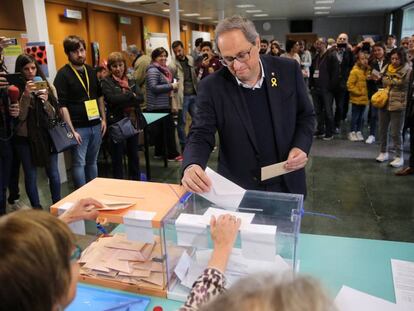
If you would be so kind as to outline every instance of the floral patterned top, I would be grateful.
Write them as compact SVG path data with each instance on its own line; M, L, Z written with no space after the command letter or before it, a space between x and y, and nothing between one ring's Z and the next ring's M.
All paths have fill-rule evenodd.
M179 309L179 311L191 311L198 310L201 306L209 301L214 297L222 293L225 289L226 282L225 277L221 272L213 268L207 268L199 278L195 282L184 306Z

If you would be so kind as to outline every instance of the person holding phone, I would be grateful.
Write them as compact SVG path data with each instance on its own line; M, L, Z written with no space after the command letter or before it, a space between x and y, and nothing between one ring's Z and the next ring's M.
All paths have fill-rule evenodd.
M0 215L6 214L6 191L9 184L9 180L11 172L10 168L11 168L13 157L12 140L14 123L13 119L17 118L19 114L19 106L18 102L11 102L8 94L10 86L5 76L6 75L6 71L1 60L3 52L3 48L7 46L6 39L5 37L0 37Z
M197 66L197 76L199 80L203 79L207 76L222 68L222 66L220 62L219 57L214 53L212 43L208 41L204 41L201 45L202 58L202 62Z
M60 178L58 168L58 155L53 150L48 131L50 120L57 118L57 114L59 107L54 87L47 82L43 72L33 56L26 54L22 54L17 57L15 70L22 73L25 82L17 85L20 91L21 96L19 101L20 105L19 121L16 129L15 146L23 167L26 192L32 207L40 209L42 208L37 187L37 167L44 167L48 176L52 202L54 203L60 200L61 196L60 187ZM41 78L43 83L36 83L32 81L37 76Z

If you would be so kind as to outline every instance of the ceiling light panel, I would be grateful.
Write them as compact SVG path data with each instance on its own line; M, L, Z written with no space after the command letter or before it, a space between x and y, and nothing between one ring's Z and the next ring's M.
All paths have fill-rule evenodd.
M270 15L268 14L255 14L252 16L257 17L266 17Z
M252 10L246 10L246 13L257 13L264 12L262 10L258 9L254 9Z
M241 8L251 8L256 6L253 4L238 4L240 5L236 5L236 7Z
M187 14L183 14L184 16L191 17L200 16L200 14L198 13L185 13Z

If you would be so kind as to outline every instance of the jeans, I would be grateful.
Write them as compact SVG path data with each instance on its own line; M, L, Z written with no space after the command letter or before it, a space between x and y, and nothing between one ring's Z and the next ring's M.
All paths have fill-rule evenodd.
M375 137L376 135L377 130L378 112L378 108L373 107L375 106L370 105L370 122L369 120L370 126L370 135L371 135Z
M13 139L11 143L12 144L13 160L12 158L10 178L8 186L9 190L9 195L8 200L10 204L13 204L15 200L18 200L20 196L19 181L21 162L16 149L16 143Z
M185 131L187 116L187 112L189 113L192 118L194 118L196 111L196 95L184 95L183 102L183 109L179 111L178 119L178 123L177 130L180 144L183 149L186 143L186 135Z
M31 204L31 206L36 208L41 207L37 186L37 168L32 162L31 152L29 142L23 140L16 143L16 148L23 167L25 182L25 186L26 192ZM46 173L49 179L49 185L51 194L52 202L55 203L61 199L60 186L60 177L58 169L58 155L59 154L55 153L50 154L49 164L46 168Z
M353 132L357 132L362 130L363 118L366 106L364 105L362 105L352 104L352 112L351 127L351 131Z
M0 142L0 185L0 215L5 214L6 210L6 193L9 182L12 161L13 155L11 143L10 141Z
M98 155L100 147L102 141L101 132L101 125L99 124L91 127L87 127L77 128L75 130L81 137L82 143L72 148L72 171L74 184L75 188L79 188L91 180L97 177L98 173L97 163Z
M119 179L124 179L123 161L123 157L126 153L128 157L128 173L129 179L134 180L140 180L140 173L138 151L139 148L138 143L138 134L129 138L125 141L120 143L115 143L111 141L112 164L113 168L113 174L114 178Z
M391 137L393 141L396 152L396 157L403 157L403 151L402 147L403 143L402 135L404 120L404 111L389 111L386 109L379 109L379 128L380 148L380 152L384 153L388 151L388 136L389 128L391 131Z
M325 133L325 137L331 137L333 134L334 121L333 108L332 110L333 102L333 95L330 91L326 90L317 89L312 91L312 96L315 110L317 118L317 130L319 134Z

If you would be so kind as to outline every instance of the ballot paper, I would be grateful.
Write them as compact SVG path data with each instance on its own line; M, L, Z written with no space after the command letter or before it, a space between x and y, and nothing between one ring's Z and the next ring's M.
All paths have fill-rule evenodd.
M241 219L241 227L239 228L243 228L251 223L255 215L254 213L248 213L236 212L223 209L220 209L211 207L206 210L206 211L203 215L205 224L209 224L211 219L211 215L216 217L216 220L220 215L224 215L229 214L236 217Z
M101 204L102 202L103 208L102 208L97 209L100 211L111 211L125 209L130 207L136 204L136 202L127 201L123 201L106 199L97 199Z
M258 259L268 261L273 261L275 257L276 251L276 226L268 225L249 224L240 229L242 252L243 256L248 259Z
M231 210L236 210L242 200L246 190L217 173L208 167L207 167L205 171L207 175L211 180L212 186L210 191L206 193L200 193L201 196L220 207L225 208Z
M396 304L404 308L404 310L414 310L414 262L404 261L395 259L391 259L392 270L394 286L396 300Z
M283 161L285 162L281 162L263 167L261 169L261 181L263 181L285 174L292 172L294 170L288 170L284 168L284 167L287 162L288 161Z
M404 309L395 304L385 300L365 293L343 285L335 299L335 304L339 311L354 311L358 310L369 311L403 311Z
M133 210L135 211L130 211L123 217L123 221L125 226L125 230L128 240L149 243L154 243L154 236L152 226L152 220L156 214L155 212L151 212L141 211Z
M181 246L190 246L204 248L208 248L208 241L207 226L204 215L195 215L191 214L181 213L177 219L176 218L175 224L177 235L177 244Z
M186 251L184 251L181 256L174 270L175 274L176 274L180 281L183 281L185 278L192 263L192 259L191 258Z
M68 224L68 226L74 234L82 235L86 235L85 222L84 220L78 220L80 221L73 222ZM75 204L71 202L67 202L58 207L58 217Z

